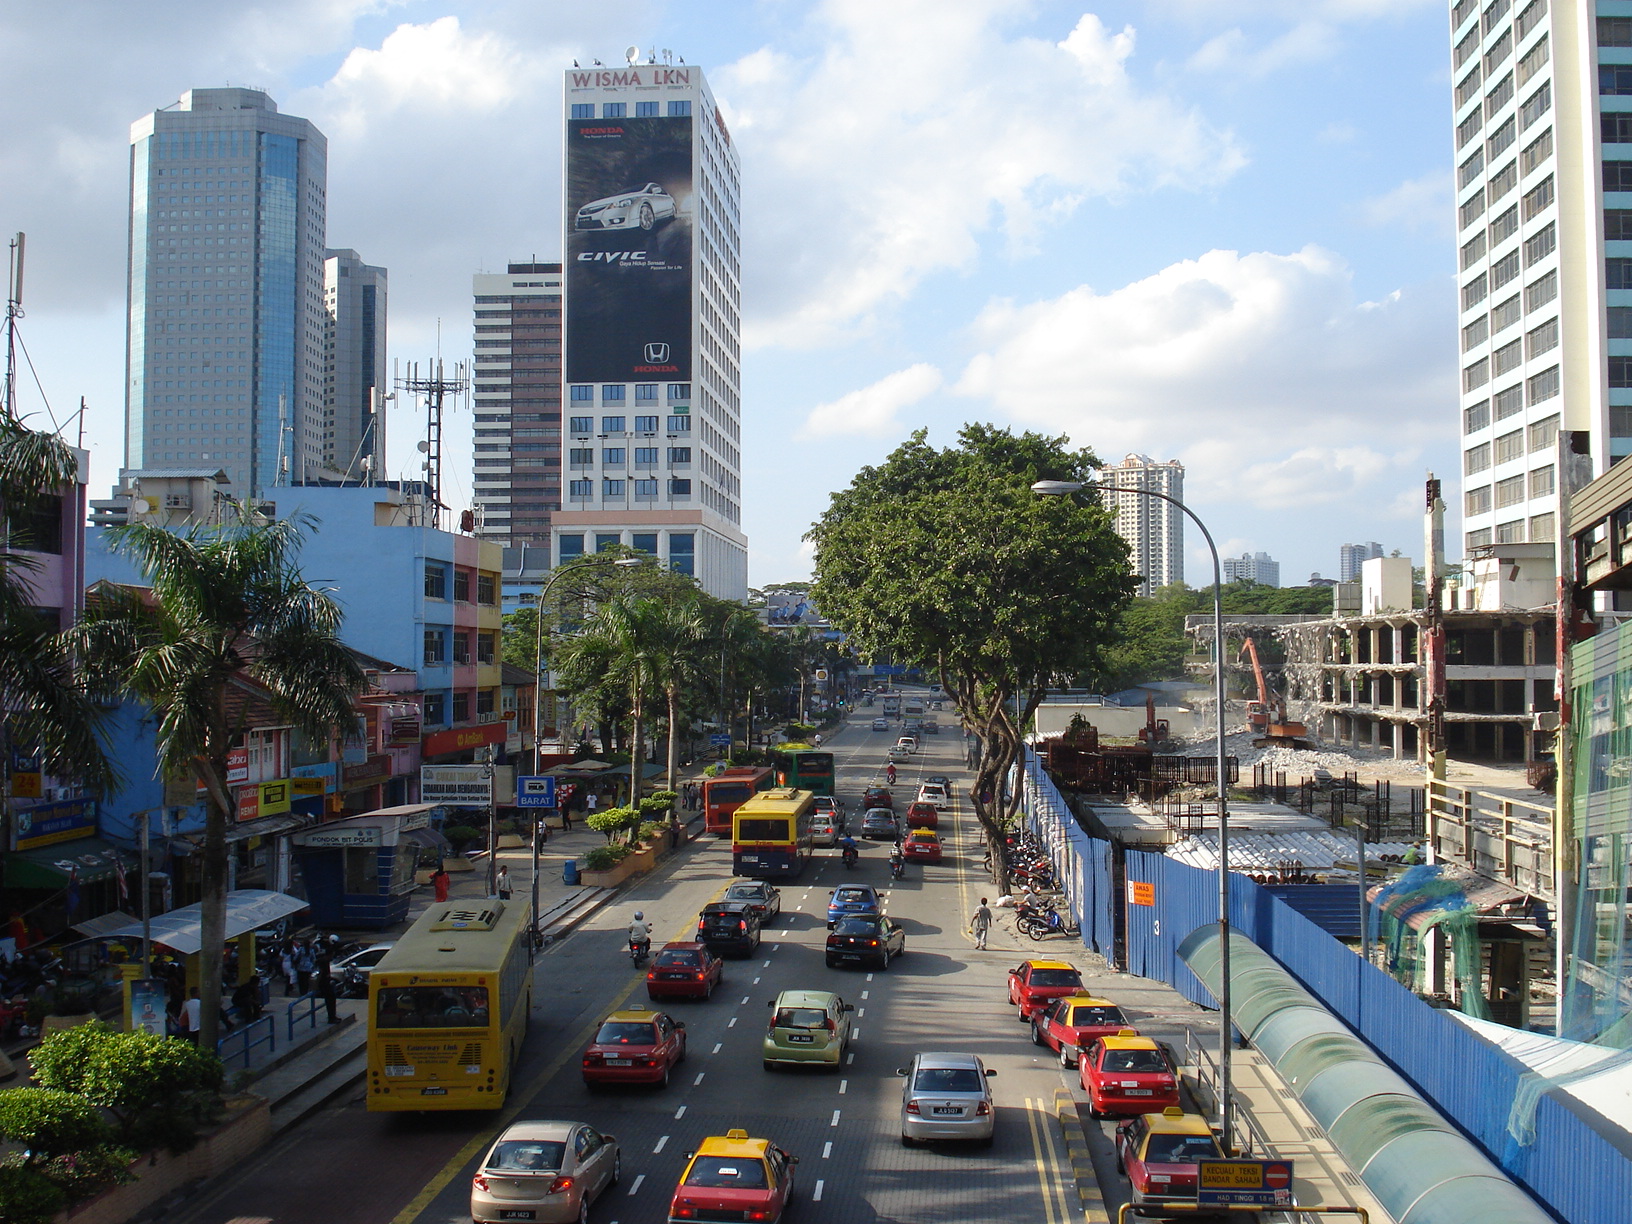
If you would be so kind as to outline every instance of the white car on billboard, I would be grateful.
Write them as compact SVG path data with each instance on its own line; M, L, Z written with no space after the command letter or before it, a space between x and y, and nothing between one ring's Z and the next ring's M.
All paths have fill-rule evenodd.
M676 213L676 202L659 184L649 183L644 186L592 201L581 207L576 214L576 229L581 230L629 230L637 228L647 231L653 230L660 221L673 218Z

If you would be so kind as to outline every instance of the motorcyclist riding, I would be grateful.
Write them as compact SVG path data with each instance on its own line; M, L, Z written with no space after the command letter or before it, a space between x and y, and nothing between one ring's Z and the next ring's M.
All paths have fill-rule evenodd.
M893 762L887 766L885 773L888 784L893 786L896 781L897 772Z
M649 953L651 941L651 927L644 919L643 912L637 910L628 928L629 951L632 959L638 963Z
M901 846L898 842L891 851L889 861L891 876L895 879L903 878L905 870L905 861Z
M853 867L859 857L859 850L857 844L851 836L847 834L838 841L844 863L847 867Z

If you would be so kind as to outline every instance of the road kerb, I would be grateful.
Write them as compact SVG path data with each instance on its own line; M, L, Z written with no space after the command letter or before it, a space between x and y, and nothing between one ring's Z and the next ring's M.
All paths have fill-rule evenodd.
M1081 1120L1077 1103L1068 1089L1055 1089L1056 1113L1064 1136L1067 1154L1073 1171L1079 1200L1086 1224L1109 1224L1109 1215L1103 1199L1088 1143L1086 1132Z

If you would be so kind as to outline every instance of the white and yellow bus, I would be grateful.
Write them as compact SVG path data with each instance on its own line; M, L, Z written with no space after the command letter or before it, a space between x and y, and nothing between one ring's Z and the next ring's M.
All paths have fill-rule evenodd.
M367 1051L368 1078L367 1107L370 1111L404 1111L498 1109L503 1103L520 1056L531 1006L532 966L526 939L528 906L494 899L433 903L370 973Z

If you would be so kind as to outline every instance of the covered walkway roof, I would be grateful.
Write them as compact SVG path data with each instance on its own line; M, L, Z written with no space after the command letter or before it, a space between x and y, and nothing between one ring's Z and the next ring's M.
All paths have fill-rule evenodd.
M245 889L227 893L225 938L229 940L307 908L308 902L277 891ZM201 906L196 902L150 919L150 930L152 941L185 955L196 953L201 949ZM104 938L142 938L142 925L139 921L104 934Z

